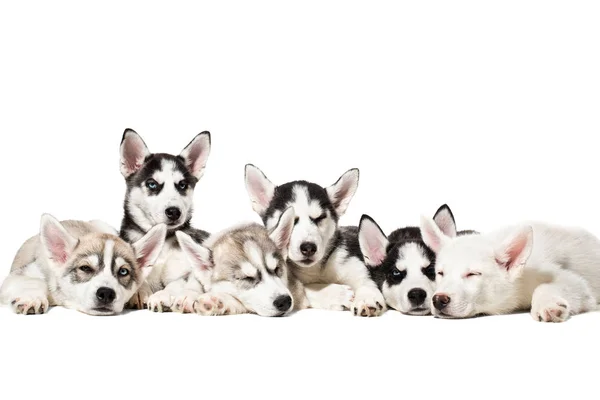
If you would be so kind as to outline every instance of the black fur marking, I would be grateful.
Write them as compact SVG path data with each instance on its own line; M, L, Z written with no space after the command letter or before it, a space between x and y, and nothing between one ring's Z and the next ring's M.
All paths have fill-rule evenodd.
M317 201L323 210L329 210L331 216L336 223L338 222L339 218L329 198L325 189L317 184L301 180L291 182L275 187L273 198L271 202L263 215L261 216L264 224L278 211L283 213L295 200L294 187L299 186L306 188L309 199Z

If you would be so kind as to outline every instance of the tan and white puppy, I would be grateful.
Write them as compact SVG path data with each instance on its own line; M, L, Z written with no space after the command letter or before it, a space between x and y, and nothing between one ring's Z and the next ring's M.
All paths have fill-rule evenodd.
M562 322L572 315L596 309L600 296L600 240L590 233L580 228L563 227L537 222L530 222L502 229L487 234L447 237L430 218L423 217L421 225L423 240L437 255L437 288L432 300L432 311L435 316L445 318L467 318L482 314L492 315L509 313L520 310L530 310L532 318L546 322Z
M157 225L139 240L131 245L118 237L116 231L102 222L65 221L61 222L46 213L41 219L40 233L26 241L19 250L13 262L10 274L5 280L0 288L0 303L10 305L14 312L21 314L42 314L48 311L50 306L62 306L93 315L108 315L121 313L126 303L136 291L145 278L159 254L165 241L166 229L165 225Z
M202 282L206 293L199 297L181 296L175 300L174 310L193 311L205 315L218 315L248 313L253 313L263 316L283 316L308 306L302 284L289 273L285 261L286 254L294 224L294 212L291 208L284 212L276 226L270 231L258 224L252 223L232 228L210 237L204 245L200 245L183 232L176 232L181 247L188 259L198 280Z

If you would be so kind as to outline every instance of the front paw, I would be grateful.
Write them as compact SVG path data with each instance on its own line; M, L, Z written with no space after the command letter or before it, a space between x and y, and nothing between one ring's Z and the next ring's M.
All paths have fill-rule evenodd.
M323 296L322 303L320 308L337 311L350 310L355 296L354 292L350 286L341 284L332 284L322 289L320 294Z
M386 311L385 301L380 292L372 290L372 291L363 292L359 291L356 296L351 308L352 311L355 316L368 317L380 316Z
M140 310L148 308L148 303L149 299L152 294L150 287L148 285L144 284L138 291L126 304L125 307L127 309Z
M546 300L538 301L532 304L531 315L535 320L542 322L564 322L570 317L570 308L568 303L564 299L558 298L551 298Z
M195 307L197 306L198 300L200 293L196 292L188 292L190 293L185 293L174 298L172 306L172 311L180 313L196 313Z
M148 309L151 311L160 313L163 312L170 312L173 304L173 298L170 293L164 290L162 290L155 293L148 298Z
M15 313L19 314L28 315L43 314L47 312L49 307L49 303L46 297L22 296L14 299L10 303L12 308Z
M199 314L206 316L216 316L223 315L238 314L242 312L238 302L227 295L216 293L205 293L196 299L194 306L194 311Z

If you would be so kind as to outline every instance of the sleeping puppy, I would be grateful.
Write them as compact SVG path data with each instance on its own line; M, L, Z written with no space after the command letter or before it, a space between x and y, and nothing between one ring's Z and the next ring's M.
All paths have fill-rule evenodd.
M294 223L294 210L290 208L283 213L275 227L269 231L261 225L253 223L232 228L211 236L202 246L182 232L177 232L178 241L205 293L197 297L189 293L174 299L174 311L195 312L204 315L222 315L248 313L253 313L263 316L284 316L295 310L306 308L307 304L302 284L289 273L285 261L286 254Z
M360 223L358 241L365 262L373 279L381 290L388 306L403 313L411 315L427 315L431 313L430 302L435 289L435 281L436 277L435 268L436 260L435 253L422 241L419 227L408 227L395 230L389 236L385 235L377 223L367 215L363 215ZM450 237L476 233L473 231L463 231L457 232L455 220L450 208L445 204L435 212L433 220L441 231Z
M18 314L45 314L51 306L62 306L74 309L90 315L108 315L120 313L151 270L151 266L158 257L165 241L166 229L165 224L157 225L131 245L118 237L116 231L102 222L65 221L61 222L46 214L41 217L40 233L26 241L19 250L13 262L10 275L4 281L0 290L0 303L7 304Z

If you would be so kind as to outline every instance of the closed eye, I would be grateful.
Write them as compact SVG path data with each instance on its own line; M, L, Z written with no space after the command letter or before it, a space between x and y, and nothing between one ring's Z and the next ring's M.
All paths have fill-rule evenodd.
M439 271L438 270L437 275L443 277L444 275L443 271Z
M327 215L326 213L322 213L321 215L316 218L311 218L312 222L316 224L318 224L322 221L327 217Z
M470 272L465 275L466 278L477 276L479 276L483 275L479 272Z

